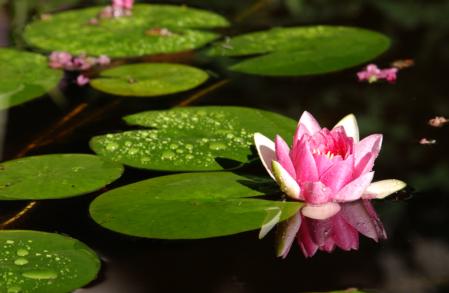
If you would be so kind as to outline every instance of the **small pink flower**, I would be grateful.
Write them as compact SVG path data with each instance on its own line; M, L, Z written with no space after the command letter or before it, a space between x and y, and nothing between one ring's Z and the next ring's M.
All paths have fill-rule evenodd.
M393 68L380 69L374 64L368 64L365 69L357 73L358 80L361 81L368 81L369 83L373 83L383 79L391 83L392 83L396 82L398 69L393 67Z
M419 142L422 145L429 145L436 144L436 140L434 139L421 138Z
M59 69L64 68L68 66L71 66L72 62L72 56L70 53L61 51L55 51L50 54L49 59L49 66L52 68Z
M90 81L91 80L87 77L81 74L77 77L76 82L78 86L83 86L89 83Z
M254 136L256 148L263 164L270 175L279 185L282 191L290 198L304 202L301 212L302 217L321 221L329 219L340 213L347 203L377 198L383 198L405 187L405 183L394 179L372 182L374 174L372 170L376 158L381 148L382 135L378 134L370 135L359 142L359 132L355 116L351 114L343 118L333 129L321 128L319 124L310 113L304 112L299 121L291 148L279 135L272 141L258 132Z
M109 65L111 61L109 57L105 55L101 55L97 58L96 63L97 63L102 66L104 66Z
M428 124L433 127L441 127L445 125L447 123L449 123L449 119L443 116L436 116L435 118L429 119Z

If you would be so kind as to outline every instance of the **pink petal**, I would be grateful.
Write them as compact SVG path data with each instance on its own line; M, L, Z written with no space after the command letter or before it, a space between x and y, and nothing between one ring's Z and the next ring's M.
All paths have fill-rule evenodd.
M308 218L318 220L325 220L337 214L340 210L340 205L337 203L330 202L320 205L315 205L307 204L302 207L301 211L302 215Z
M375 159L380 151L382 142L382 135L380 134L374 134L369 136L368 136L355 145L354 151L355 161L355 165L359 164L360 161L366 154L371 152Z
M349 202L341 204L341 211L340 213L347 223L349 224L362 234L376 241L386 238L386 234L382 224L376 214L369 201L367 200L357 200L359 201Z
M365 193L369 198L373 198L382 199L406 187L406 183L400 180L394 179L386 179L388 180L383 180L371 183L367 188L365 191Z
M286 142L280 137L281 136L276 135L275 140L275 145L276 159L293 178L296 178L296 172L290 157L290 149Z
M336 244L333 238L331 237L330 237L325 240L325 242L318 248L321 250L323 250L327 252L332 252L334 249Z
M318 181L318 172L316 164L312 153L309 145L306 141L306 137L303 137L300 142L297 143L293 148L291 152L291 156L293 164L295 167L296 174L296 178L298 182L311 182Z
M320 181L324 183L327 186L331 188L335 192L337 192L344 186L353 178L354 160L354 156L350 155L347 159L337 162L325 172L320 176Z
M285 258L288 254L293 242L297 236L301 225L302 219L301 214L297 213L292 217L285 221L279 224L276 236L277 247L276 252L277 257Z
M335 194L333 200L341 202L353 201L361 198L365 191L372 181L375 172L369 172L357 178L346 185L339 191Z
M333 238L337 246L344 250L358 249L359 241L358 232L352 226L348 224L340 214L338 214L332 218L333 224Z
M329 157L324 154L319 154L321 155L315 154L314 157L317 168L318 174L318 176L320 176L325 172L334 164L337 162L342 160L341 156L336 156L331 159L329 159Z
M254 143L260 159L263 165L271 177L275 180L271 167L272 165L272 161L276 160L275 147L275 146L274 142L270 140L270 139L259 133L255 133L254 136Z
M346 134L348 137L352 137L356 143L359 141L359 130L355 115L353 114L348 114L348 115L342 118L334 127L335 128L339 126L342 126L345 130Z
M332 189L328 187L321 182L317 181L318 182L307 182L303 184L302 185L302 196L307 203L315 204L318 205L326 203L330 201L332 193L333 193Z
M322 129L317 121L309 112L305 111L304 111L300 118L299 123L299 125L304 125L308 131L309 135L313 135Z
M314 242L310 233L311 228L309 226L309 222L306 218L302 218L302 223L300 227L299 232L297 237L298 243L305 257L311 257L315 254L318 249L318 245Z
M353 172L353 177L358 177L362 175L371 171L374 165L374 162L376 158L376 156L372 155L374 154L370 152L365 155L365 156L361 158L357 164L355 164L354 173Z
M290 175L282 166L279 162L273 160L272 165L272 170L276 181L280 187L283 192L289 197L297 200L302 198L300 195L301 190L300 187L294 178L290 176Z

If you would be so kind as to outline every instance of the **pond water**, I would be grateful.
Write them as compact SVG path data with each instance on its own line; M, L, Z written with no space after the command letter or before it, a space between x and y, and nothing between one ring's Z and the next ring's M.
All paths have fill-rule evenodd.
M142 100L112 97L87 87L80 88L73 84L68 85L61 96L43 98L10 109L7 113L2 160L12 159L34 140L45 138L43 146L27 150L27 155L58 153L91 153L88 143L92 136L130 129L120 120L123 116L145 110L167 109L189 101L190 105L233 105L259 108L283 114L296 120L304 110L311 112L324 125L330 126L350 112L357 116L362 137L371 133L384 133L382 152L376 162L376 178L398 178L408 183L409 189L375 204L389 238L378 243L361 236L360 250L347 252L337 249L332 253L318 252L313 258L305 258L295 244L286 259L275 258L273 233L258 241L258 230L230 236L199 240L162 240L131 237L109 231L97 225L89 216L89 203L105 190L70 199L41 201L23 217L7 228L36 230L62 233L80 240L97 252L102 261L102 268L98 279L77 292L95 293L106 292L300 292L334 290L355 287L371 292L449 292L449 160L449 125L438 128L428 126L428 120L436 116L449 116L449 85L446 74L449 57L447 12L449 5L442 1L395 1L393 5L388 0L368 1L347 1L332 4L321 1L291 0L279 1L157 1L165 3L186 4L220 13L236 24L222 31L224 36L281 26L324 24L357 26L384 33L392 39L392 47L374 61L383 66L397 59L414 59L415 66L399 71L397 83L358 83L356 73L362 66L328 74L305 77L268 77L248 75L227 71L224 63L210 61L200 55L184 54L159 57L172 62L186 62L210 71L212 78L198 89L165 97ZM126 168L124 175L106 189L168 173ZM6 218L24 206L23 202L1 202L1 216ZM60 128L56 123L78 106L83 110ZM4 8L1 25L9 26L13 16ZM7 38L10 28L4 29L0 38L5 46L12 41ZM248 171L263 174L264 170L257 164L248 167ZM435 144L420 144L421 138L434 139ZM196 93L207 88L211 90L197 97Z

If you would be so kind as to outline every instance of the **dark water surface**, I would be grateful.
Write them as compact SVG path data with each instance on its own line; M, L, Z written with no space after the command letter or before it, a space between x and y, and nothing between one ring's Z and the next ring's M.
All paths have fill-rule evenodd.
M375 61L383 68L396 59L413 58L416 66L399 72L397 84L392 85L384 83L372 84L358 83L355 74L359 68L313 77L287 78L260 77L230 73L219 63L212 63L200 55L187 57L191 63L211 70L215 75L201 89L228 77L231 82L199 100L193 105L237 105L261 108L281 113L296 119L305 110L313 113L323 126L330 127L342 117L351 112L357 116L362 137L375 132L384 134L383 148L375 166L376 180L395 178L406 181L414 190L377 203L376 207L384 223L389 239L378 244L366 238L361 239L359 251L346 252L338 250L330 254L320 252L311 259L305 259L295 244L286 260L277 259L274 254L273 235L258 241L257 231L222 238L188 241L170 241L133 238L110 232L96 225L88 216L88 204L101 192L73 199L42 202L22 220L10 228L40 230L67 234L84 242L95 250L104 261L100 277L88 287L75 291L85 293L116 292L303 292L357 287L373 292L449 292L449 125L436 129L427 124L428 119L438 115L449 116L449 83L446 78L449 61L448 26L449 4L445 1L324 1L288 0L283 1L157 1L165 3L182 3L213 10L226 16L231 20L240 19L234 27L223 33L229 35L281 25L328 24L352 25L373 29L392 37L392 48ZM67 127L52 134L48 145L34 150L28 155L63 152L89 152L88 141L91 136L126 129L120 119L123 115L145 110L170 108L199 90L161 98L145 100L112 98L89 90L69 86L64 92L66 98L56 103L48 97L11 109L8 114L3 160L10 159L35 138L45 134L54 123L80 103L89 102L88 108ZM128 168L123 176L109 188L163 174L149 171L139 171ZM22 206L18 203L2 203L1 215L10 214ZM418 142L423 137L437 140L435 145L422 145ZM0 23L8 25L5 13Z

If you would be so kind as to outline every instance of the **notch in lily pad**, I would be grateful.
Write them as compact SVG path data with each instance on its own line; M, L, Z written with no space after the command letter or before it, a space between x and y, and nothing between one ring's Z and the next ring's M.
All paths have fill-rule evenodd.
M95 153L121 163L134 167L145 169L168 171L210 171L236 168L257 158L253 150L253 135L256 131L261 132L270 137L280 134L288 134L293 132L296 126L296 121L287 117L271 112L258 109L224 106L209 106L205 107L178 108L161 111L147 111L124 117L127 124L146 127L152 129L134 130L97 136L91 139L90 146Z
M89 24L90 20L94 18L102 11L103 7L93 7L63 12L54 14L44 19L36 20L26 27L24 35L25 41L31 45L49 51L67 51L74 55L85 54L93 56L98 56L103 54L113 57L133 57L153 54L172 53L191 50L201 47L217 38L218 34L205 30L228 26L227 20L220 15L203 10L183 6L148 4L136 4L133 8L132 15L123 17L108 19L103 19L96 24ZM162 29L168 30L171 34L160 34L150 33Z
M148 97L166 95L184 91L191 89L205 82L208 78L208 74L203 70L190 66L180 64L158 63L147 63L145 64L134 64L121 66L102 71L99 76L91 81L91 86L98 90L115 95L127 96Z
M230 235L247 231L259 229L268 223L273 224L273 213L276 222L285 220L295 214L301 206L301 202L287 202L258 199L262 196L273 191L273 187L267 179L258 177L239 175L229 172L206 172L204 173L188 173L171 175L154 178L128 185L106 192L95 199L90 205L90 214L97 223L105 228L127 235L149 238L172 239L196 239Z
M257 55L243 60L231 66L230 70L251 74L275 76L296 76L320 74L341 70L364 63L374 58L389 48L390 44L389 38L380 33L360 28L337 26L310 26L306 27L275 28L265 31L255 32L230 38L216 44L208 53L212 56L232 56L230 57Z
M5 230L0 232L0 257L1 261L0 272L0 292L6 292L10 293L21 292L38 292L53 293L70 292L87 284L95 279L99 271L101 264L96 254L86 245L75 239L57 234L43 232L24 230Z
M0 164L0 200L32 200L55 199L72 197L89 193L97 190L103 187L119 178L123 172L123 165L94 155L84 154L52 154L50 155L31 156L4 162Z
M0 71L0 110L21 104L44 95L46 93L56 87L63 75L62 71L49 68L47 64L47 58L41 55L35 53L20 51L14 49L4 48L0 48L0 63L2 67Z

